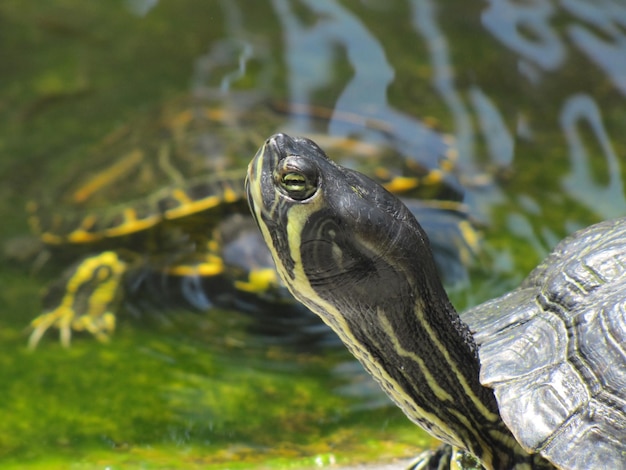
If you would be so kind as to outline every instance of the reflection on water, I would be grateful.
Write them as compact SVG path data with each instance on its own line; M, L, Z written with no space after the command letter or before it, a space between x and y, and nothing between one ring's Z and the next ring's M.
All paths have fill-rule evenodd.
M548 71L557 70L562 64L565 58L565 46L559 39L557 31L550 24L557 8L550 2L540 2L522 3L505 0L492 0L482 16L483 24L495 37L514 53ZM520 63L520 68L524 67Z
M606 75L623 95L626 95L626 64L623 59L626 52L626 6L622 2L607 0L596 2L577 0L565 0L561 2L563 8L571 13L579 21L567 26L567 35L577 47L586 54L589 60L596 64Z
M301 3L318 19L314 22L307 24L295 15L291 4L286 0L273 0L283 28L286 48L285 53L289 76L295 78L289 81L289 99L297 103L308 103L315 100L314 93L330 84L335 74L333 69L338 61L337 49L341 48L341 57L345 57L346 62L342 67L351 69L351 75L342 85L334 105L338 111L349 110L365 113L370 109L379 110L387 107L386 91L395 74L386 58L383 46L358 18L347 9L336 2L328 1L305 0Z
M209 89L256 91L261 88L283 101L334 109L325 132L337 135L361 134L364 121L389 123L406 151L433 153L440 131L455 135L468 207L483 224L486 258L474 274L471 292L455 292L457 304L480 301L513 287L555 242L573 229L626 212L624 183L626 67L626 15L624 5L615 1L520 2L492 0L485 4L459 1L408 0L389 4L324 0L188 1L162 0L158 2L127 2L133 9L64 1L33 11L12 0L0 7L6 39L0 46L7 67L0 99L2 120L0 209L4 217L2 240L27 232L23 208L29 196L79 163L102 135L171 96L191 92L200 96ZM19 462L28 457L45 468L51 455L64 461L110 462L129 455L137 462L153 462L168 456L168 465L193 468L195 458L204 466L285 457L313 464L315 455L364 453L364 442L382 442L367 458L373 458L393 441L405 444L386 453L412 453L420 435L352 370L350 358L339 348L310 354L245 334L249 320L233 312L219 318L182 315L155 325L142 318L121 329L109 345L80 340L67 352L51 341L33 355L25 355L23 328L38 307L34 294L44 281L27 273L29 268L4 264L0 268L6 314L2 319L3 369L9 375L0 390L4 422L0 428L0 455ZM319 133L320 125L310 113L292 113L284 130ZM374 140L386 134L375 125L367 135Z
M434 3L430 0L413 0L412 5L412 18L415 29L419 32L426 44L430 62L433 70L433 85L444 101L454 120L454 132L456 136L460 151L466 158L471 160L473 155L473 128L471 119L455 82L455 70L452 64L447 40L438 23L439 13Z
M626 201L624 191L622 166L613 147L612 141L603 123L601 111L595 101L588 95L572 95L563 106L560 122L567 141L571 164L571 173L563 178L563 186L573 198L605 219L623 216L626 208ZM589 163L591 158L598 158L598 152L604 160L604 174L602 178L594 178L594 172ZM595 144L592 148L587 148L581 135L584 131L584 126L590 130ZM602 184L603 179L606 183Z

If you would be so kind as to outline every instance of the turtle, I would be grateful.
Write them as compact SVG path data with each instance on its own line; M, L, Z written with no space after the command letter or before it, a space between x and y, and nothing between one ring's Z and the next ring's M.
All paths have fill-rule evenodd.
M448 298L434 263L429 238L412 212L395 196L369 177L331 161L316 142L279 133L268 139L250 163L247 180L247 196L251 209L276 264L279 275L293 295L328 324L395 403L414 422L444 443L444 448L424 454L413 467L422 469L460 467L495 469L567 469L626 468L626 319L623 294L626 283L626 218L605 221L582 230L563 240L518 288L459 315Z
M438 234L442 270L453 276L477 249L478 238L461 200L463 191L455 176L455 152L450 138L415 119L416 129L423 128L431 135L422 148L412 147L416 154L401 153L398 142L402 140L389 123L364 122L362 135L331 136L323 133L330 115L321 108L306 108L242 92L217 92L171 100L157 111L113 132L69 175L66 182L28 205L30 226L44 246L44 252L68 266L43 293L43 313L33 320L29 346L34 348L48 328L59 328L62 344L69 345L72 331L85 330L106 341L113 331L122 300L138 305L149 299L148 308L165 304L181 305L204 311L215 305L257 312L277 304L294 309L301 309L278 280L271 259L252 221L245 201L244 186L246 157L263 141L263 136L279 125L287 126L290 116L308 114L312 123L309 131L341 154L344 162L369 173L391 190L401 195L431 222L429 229ZM346 113L337 119L363 119ZM368 138L365 131L377 136Z

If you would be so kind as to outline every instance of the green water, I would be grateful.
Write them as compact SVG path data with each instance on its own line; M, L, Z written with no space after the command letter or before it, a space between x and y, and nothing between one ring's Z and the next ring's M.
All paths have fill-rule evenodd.
M474 5L459 0L434 3L426 0L379 2L187 0L84 2L78 0L30 1L4 0L0 6L0 241L4 243L29 233L24 207L30 196L60 178L112 130L150 112L160 103L208 84L203 65L219 44L233 44L246 69L226 83L243 89L263 81L277 98L335 107L394 123L403 133L404 116L433 116L442 130L456 135L469 209L484 229L483 255L472 269L470 282L455 289L453 299L460 309L512 289L558 240L579 227L626 212L624 179L626 84L619 72L619 40L625 28L604 2L582 8L582 2L546 3L544 8L504 2ZM0 467L5 468L300 468L407 457L435 443L409 423L376 388L342 348L333 343L326 347L304 348L252 334L250 317L237 312L184 313L122 318L112 341L104 345L84 335L65 350L50 333L34 353L27 351L28 323L40 310L38 294L55 273L50 267L34 270L32 264L5 259L0 266L0 417Z

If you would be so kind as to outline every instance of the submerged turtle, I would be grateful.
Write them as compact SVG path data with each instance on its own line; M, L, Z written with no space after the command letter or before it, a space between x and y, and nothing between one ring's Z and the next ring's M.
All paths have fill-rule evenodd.
M271 258L252 221L244 196L245 165L249 155L277 125L287 126L288 118L302 110L232 95L179 101L165 106L157 118L133 124L115 133L87 160L88 168L80 167L54 195L29 204L30 223L49 253L69 266L44 295L44 313L33 321L30 345L34 347L50 327L59 328L63 345L69 343L72 330L85 330L104 340L112 333L120 300L151 297L153 306L174 299L203 310L214 304L254 310L255 306L278 303L296 306L277 279ZM426 224L438 240L442 271L454 277L463 259L475 249L475 234L459 201L463 192L453 178L454 156L448 138L415 121L415 127L429 134L420 147L402 140L389 123L368 123L363 125L363 135L336 137L317 135L348 164L366 171L391 190L410 198L425 198L431 202L411 201L412 207L430 222ZM312 132L325 132L325 117L309 112ZM417 153L410 155L399 151L401 144Z
M319 315L331 327L408 417L448 445L440 452L430 453L416 464L416 468L449 468L452 448L478 459L486 469L555 468L573 469L626 468L626 319L623 296L626 283L626 218L604 222L580 231L560 243L515 291L476 307L459 317L449 300L436 271L428 238L410 211L394 196L362 174L335 164L313 141L281 135L270 138L249 165L248 181L249 204L277 265L278 272L294 296Z

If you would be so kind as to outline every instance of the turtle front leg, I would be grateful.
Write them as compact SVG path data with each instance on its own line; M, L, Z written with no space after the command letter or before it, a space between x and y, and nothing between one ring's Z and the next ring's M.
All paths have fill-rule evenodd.
M476 458L470 454L464 451L447 444L443 444L434 450L427 450L416 457L410 464L406 470L484 470L484 468Z
M98 340L105 341L115 328L115 309L122 292L122 279L128 265L113 251L107 251L96 255L85 257L66 270L61 277L48 288L43 300L45 312L31 322L32 332L29 338L28 347L34 349L46 331L51 328L59 328L62 346L69 346L72 331L87 331L93 334Z

